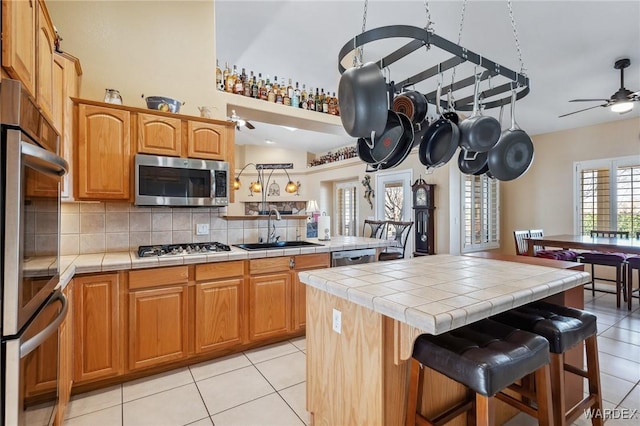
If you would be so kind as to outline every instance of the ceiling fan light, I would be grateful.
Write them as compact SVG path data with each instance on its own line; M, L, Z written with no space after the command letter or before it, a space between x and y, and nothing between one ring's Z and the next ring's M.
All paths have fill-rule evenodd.
M630 101L621 101L623 102L618 102L614 103L611 107L611 112L624 113L630 111L633 109L633 103Z
M246 121L243 119L238 118L236 121L237 126L241 127L246 125Z

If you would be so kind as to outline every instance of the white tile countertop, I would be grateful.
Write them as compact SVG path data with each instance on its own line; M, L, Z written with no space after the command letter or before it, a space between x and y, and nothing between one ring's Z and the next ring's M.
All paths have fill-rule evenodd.
M316 237L305 241L321 244L321 246L310 246L295 248L248 251L232 246L229 252L218 252L206 254L196 254L140 258L135 250L123 252L115 252L60 256L60 282L59 287L64 288L75 274L105 272L124 270L170 266L187 264L204 263L272 257L331 252L345 250L385 247L394 243L394 241L360 237L332 237L331 241L319 241ZM37 270L55 268L55 258L36 258L25 264L25 273Z
M390 261L299 272L301 282L372 310L430 334L439 334L507 310L581 285L589 281L590 275L586 272L523 264L514 262L449 255L421 256L406 260Z

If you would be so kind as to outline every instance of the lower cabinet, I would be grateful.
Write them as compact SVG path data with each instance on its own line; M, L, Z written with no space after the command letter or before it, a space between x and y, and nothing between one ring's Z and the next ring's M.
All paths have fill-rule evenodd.
M306 285L300 282L298 276L298 272L311 270L313 269L328 268L330 265L330 255L327 253L300 255L294 257L295 265L293 275L293 330L300 330L305 329L306 325Z
M123 359L122 350L123 346L119 296L120 292L120 280L117 273L86 276L81 276L74 278L73 290L74 310L73 314L74 354L74 383L87 382L119 375L123 373Z
M291 276L289 272L281 272L250 277L249 326L249 336L251 341L278 336L278 335L285 334L290 331L291 318Z
M149 367L188 357L188 266L173 267L135 271L129 272L129 292L128 297L129 311L128 319L129 343L128 347L129 355L128 368L132 370ZM150 288L161 284L165 285L158 288Z

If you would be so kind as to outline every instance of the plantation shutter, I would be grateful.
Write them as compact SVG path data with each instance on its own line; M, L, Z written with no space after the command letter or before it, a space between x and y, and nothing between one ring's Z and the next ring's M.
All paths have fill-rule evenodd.
M463 212L463 232L464 238L462 251L465 252L490 248L495 248L499 246L499 217L498 184L497 180L488 178L484 175L480 176L473 176L464 174L463 177L463 200L462 204Z
M357 223L356 200L356 188L355 184L341 184L337 186L336 195L336 203L338 212L337 216L337 231L338 235L349 236L355 236L356 234Z

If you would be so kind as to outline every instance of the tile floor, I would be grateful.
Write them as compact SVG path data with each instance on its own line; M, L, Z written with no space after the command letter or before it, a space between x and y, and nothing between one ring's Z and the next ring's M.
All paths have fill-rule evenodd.
M76 426L191 425L195 426L252 425L309 425L309 417L305 409L305 338L300 338L199 364L97 391L74 396L69 406L65 425ZM640 410L640 306L635 299L631 314L625 309L616 309L614 295L599 293L593 299L590 292L585 291L585 308L598 316L599 349L602 384L605 408L623 408ZM508 426L535 425L535 419L521 413L510 421ZM607 425L640 425L640 412L634 420L609 419ZM582 417L575 424L581 426L591 423Z

